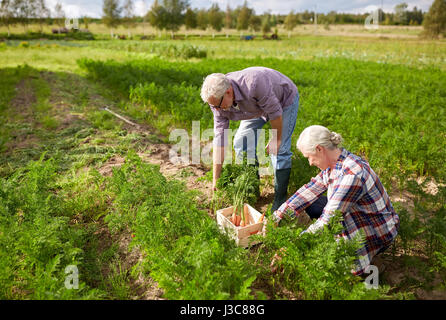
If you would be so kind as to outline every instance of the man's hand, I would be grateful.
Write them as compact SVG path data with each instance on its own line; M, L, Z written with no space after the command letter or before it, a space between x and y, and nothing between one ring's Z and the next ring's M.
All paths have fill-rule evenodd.
M266 151L268 155L269 154L277 155L279 149L282 141L273 139L272 140L271 139L266 147Z
M217 186L217 181L221 174L222 166L224 160L225 148L223 147L215 147L213 150L213 176L212 193L214 196L214 193L217 189L216 184Z
M280 116L274 120L270 120L271 126L271 128L276 131L273 135L266 148L267 153L270 154L277 155L281 144L282 134L282 116Z

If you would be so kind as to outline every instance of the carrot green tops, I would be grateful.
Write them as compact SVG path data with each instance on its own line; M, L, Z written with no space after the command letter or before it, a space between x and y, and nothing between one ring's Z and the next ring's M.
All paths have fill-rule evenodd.
M293 217L299 214L327 190L328 201L319 219L305 231L314 233L328 223L337 210L342 211L344 231L340 236L346 239L351 239L362 230L365 235L365 244L358 252L359 259L354 274L362 274L373 258L381 249L387 248L396 236L399 226L399 218L392 205L389 197L377 175L370 167L367 161L343 149L334 169L328 168L321 172L308 183L303 186L280 207L273 215L273 220L278 223L285 213Z

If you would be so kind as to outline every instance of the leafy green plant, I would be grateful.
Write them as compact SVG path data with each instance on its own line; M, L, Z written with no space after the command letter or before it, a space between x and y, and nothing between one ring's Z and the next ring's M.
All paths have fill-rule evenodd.
M269 222L264 243L265 247L263 260L267 266L273 255L280 252L281 259L276 262L279 270L273 277L298 296L305 299L374 299L383 297L389 288L381 285L378 290L368 290L360 277L354 276L351 272L357 259L356 252L362 245L363 241L361 237L349 240L335 237L342 231L342 215L339 211L325 228L316 234L305 233L301 235L303 228L297 224L296 219L285 218L282 226L275 228L272 222Z
M176 180L167 180L160 174L158 166L143 163L133 151L127 155L124 165L114 170L110 186L115 194L114 211L106 219L113 230L118 225L131 228L135 235L132 245L138 245L145 254L144 264L151 276L165 292L165 297L172 299L251 299L250 286L256 277L257 271L249 266L249 261L243 249L236 246L234 242L219 230L215 222L204 212L197 209L194 193L186 192L184 184Z
M21 41L23 42L20 42L19 47L22 48L28 48L29 46L29 42L25 41Z
M109 130L117 128L119 129L121 123L117 123L113 115L112 115L106 111L94 111L96 112L89 113L88 116L88 120L92 123L93 127L102 129Z
M66 277L65 266L72 265L82 267L83 247L86 235L85 231L70 225L70 219L63 210L65 198L56 192L57 188L55 182L57 174L57 165L53 159L44 160L45 154L41 154L40 160L31 162L25 168L16 171L7 179L0 178L0 263L2 267L0 271L0 296L4 299L69 299L98 298L104 296L101 291L88 287L80 278L79 283L79 289L71 290L65 287L64 282Z
M217 189L222 191L220 195L223 199L222 200L223 204L233 204L236 199L241 199L252 205L256 202L260 194L260 181L257 175L258 168L252 165L248 165L245 157L244 164L227 164L223 166L220 177L217 181Z
M130 289L129 282L130 272L123 267L121 261L115 260L110 263L109 267L111 272L108 274L106 282L109 286L113 297L122 300L126 300L130 298L131 291Z
M56 128L59 126L59 122L54 118L50 116L45 116L41 118L41 122L44 127L44 128L48 129L52 129L51 130Z

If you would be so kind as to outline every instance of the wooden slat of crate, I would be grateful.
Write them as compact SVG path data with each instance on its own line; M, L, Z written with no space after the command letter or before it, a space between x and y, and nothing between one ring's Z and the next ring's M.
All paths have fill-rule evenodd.
M243 227L237 227L229 220L233 212L233 207L225 208L217 211L217 222L221 229L223 229L228 235L234 239L239 246L246 247L262 242L258 240L254 241L251 240L252 233L257 233L258 231L262 231L263 227L266 223L266 219L264 219L264 222L258 223L254 223L260 219L261 215L260 213L248 204L244 204L244 212L248 213L248 218L250 222L249 226Z

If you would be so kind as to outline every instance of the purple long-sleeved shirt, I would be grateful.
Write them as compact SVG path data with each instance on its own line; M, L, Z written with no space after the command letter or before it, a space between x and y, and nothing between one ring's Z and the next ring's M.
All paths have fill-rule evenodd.
M291 105L298 92L296 85L287 77L278 71L264 67L251 67L242 70L225 74L231 83L234 93L234 101L238 106L224 110L211 107L214 117L214 145L218 146L222 146L226 145L226 140L224 136L224 130L229 128L229 119L234 121L251 119L262 117L265 121L273 120L282 115L283 109Z

